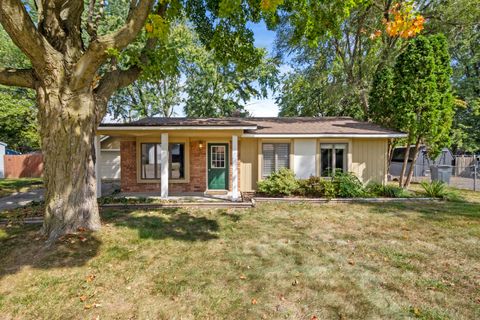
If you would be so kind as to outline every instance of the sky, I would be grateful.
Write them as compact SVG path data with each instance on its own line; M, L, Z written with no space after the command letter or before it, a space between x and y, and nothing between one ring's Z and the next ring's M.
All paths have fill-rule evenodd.
M246 105L246 109L250 112L252 116L261 117L274 117L278 115L279 108L275 101L273 94L269 92L269 97L266 99L251 99ZM263 21L257 24L251 24L252 31L254 32L255 42L255 46L262 48L266 48L271 55L273 53L275 37L275 32L267 30L265 23Z

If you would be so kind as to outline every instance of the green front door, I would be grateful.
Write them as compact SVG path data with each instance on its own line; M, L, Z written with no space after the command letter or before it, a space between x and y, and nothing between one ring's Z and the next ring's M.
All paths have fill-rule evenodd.
M228 144L208 144L208 189L213 190L228 190L228 174L229 170L228 148Z

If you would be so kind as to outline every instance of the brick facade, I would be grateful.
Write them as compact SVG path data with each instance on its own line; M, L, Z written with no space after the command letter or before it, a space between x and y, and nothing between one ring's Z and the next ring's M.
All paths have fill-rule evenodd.
M181 193L202 192L206 191L207 179L207 142L202 141L202 148L200 148L200 141L190 141L189 146L189 163L185 165L189 166L189 181L184 183L176 182L169 182L169 194ZM121 188L122 192L156 192L160 193L160 183L155 182L151 183L138 182L137 173L136 141L121 141L120 145L121 165ZM231 190L232 182L232 167L230 159L229 175L229 190ZM238 161L238 167L240 167L240 161ZM230 151L230 158L231 160L231 149Z

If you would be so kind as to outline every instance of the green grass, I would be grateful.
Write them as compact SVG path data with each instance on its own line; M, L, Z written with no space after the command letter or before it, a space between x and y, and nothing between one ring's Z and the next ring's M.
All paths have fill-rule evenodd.
M16 226L0 229L0 318L14 319L121 319L311 319L314 315L319 319L469 319L480 318L479 264L480 258L480 202L464 202L373 204L262 204L253 209L229 210L171 209L153 211L102 211L103 225L101 232L68 236L48 251L38 233L38 226Z
M20 178L18 179L0 179L0 197L7 196L13 193L22 191L23 192L27 191L32 188L37 188L42 187L43 183L42 178Z

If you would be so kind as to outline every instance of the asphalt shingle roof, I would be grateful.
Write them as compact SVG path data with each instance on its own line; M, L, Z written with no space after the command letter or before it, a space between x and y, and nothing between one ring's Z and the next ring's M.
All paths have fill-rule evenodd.
M359 134L399 134L400 132L385 128L370 122L359 121L349 117L273 117L269 118L261 117L239 118L174 118L150 117L124 124L112 123L101 124L101 127L120 127L125 126L129 127L142 126L142 127L149 126L155 127L170 126L194 127L203 126L244 126L248 127L256 125L256 129L245 130L245 133L256 134L350 134L354 135Z

